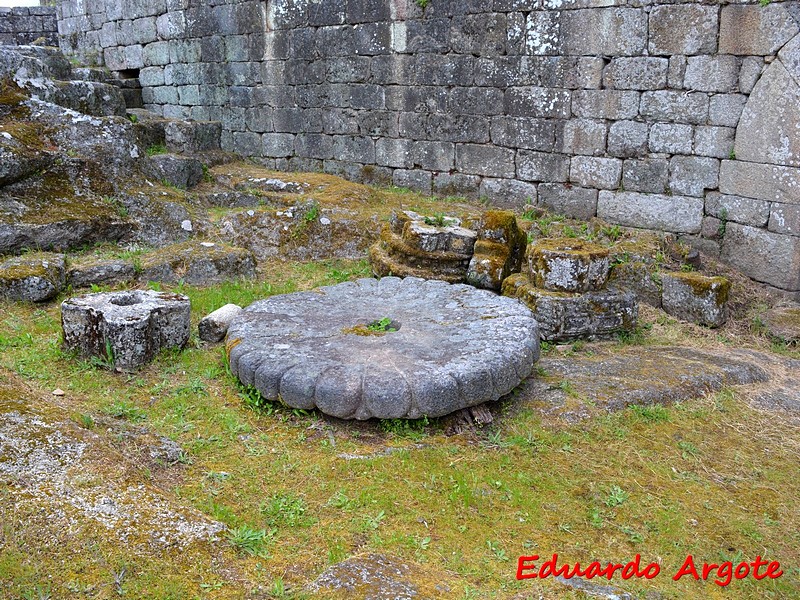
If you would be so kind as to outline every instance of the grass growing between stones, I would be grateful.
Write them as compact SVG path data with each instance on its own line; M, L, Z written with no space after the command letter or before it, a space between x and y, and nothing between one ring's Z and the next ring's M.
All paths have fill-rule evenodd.
M81 425L99 434L126 455L134 480L154 487L177 502L196 509L229 527L216 544L194 543L186 551L152 549L144 543L131 553L117 532L96 524L76 534L51 528L34 512L18 512L0 528L0 597L35 597L40 592L55 598L326 598L324 592L304 593L301 588L333 563L373 551L420 565L426 576L417 583L429 598L575 598L578 594L551 580L515 581L518 555L560 556L563 562L626 561L641 553L643 563L658 562L663 572L655 579L612 583L641 596L654 589L667 598L788 598L800 590L800 516L795 499L800 496L800 430L786 418L752 410L734 390L668 407L637 407L576 424L550 420L513 395L502 403L503 413L490 428L449 436L442 420L426 423L347 423L277 406L253 411L226 371L223 348L193 342L184 352L163 352L152 365L134 374L117 374L61 353L58 303L41 306L3 304L0 313L0 367L25 378L46 397L57 386L67 393L60 401ZM259 282L234 282L206 289L161 285L191 296L193 322L227 302L245 304L272 294L306 289L368 275L364 261L285 262L262 265L264 275ZM709 348L747 345L769 351L771 342L737 322L719 331L702 330L645 308L639 332L619 344L683 344ZM700 562L754 560L757 554L782 563L785 573L779 580L734 581L727 590L687 578L671 581L688 553ZM133 426L178 442L185 453L174 464L156 461L124 435ZM10 501L12 482L0 478L0 505ZM590 353L598 344L575 344L569 351Z

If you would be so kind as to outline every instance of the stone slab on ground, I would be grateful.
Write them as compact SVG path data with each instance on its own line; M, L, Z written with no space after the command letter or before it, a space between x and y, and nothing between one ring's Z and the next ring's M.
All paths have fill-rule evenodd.
M519 396L523 401L530 401L547 412L558 414L571 421L586 418L598 410L619 410L632 405L669 404L699 397L727 386L768 382L771 371L763 366L769 363L769 356L753 351L725 351L661 346L620 348L591 346L591 353L575 353L568 356L552 353L542 358L537 368L546 376L530 379Z
M161 248L142 257L140 279L144 281L155 281L169 283L176 283L181 280L190 285L211 285L234 279L255 277L256 271L256 259L250 250L217 243L192 241Z
M100 537L104 540L111 538L133 556L163 551L168 548L182 550L216 540L224 528L223 524L208 519L197 511L179 505L145 482L138 469L127 463L109 442L99 434L79 426L71 419L69 410L51 402L46 395L33 389L10 373L0 370L0 479L3 483L4 502L0 502L0 520L5 523L19 523L17 534L24 535L26 530L46 532L51 543L70 544L74 541Z
M452 586L444 582L443 578L427 575L419 565L405 562L387 555L372 553L366 555L354 557L333 565L327 569L306 588L312 593L329 592L344 594L348 597L366 600L411 600L417 598L447 597L448 593L454 591Z
M661 277L663 286L662 307L667 313L680 319L711 327L720 327L727 321L728 313L727 301L731 285L729 280L723 277L712 277L693 272L662 272Z
M132 282L136 276L136 268L132 262L119 259L111 259L101 261L89 260L81 261L70 265L67 275L67 282L73 289L87 288L93 285L111 285Z
M800 306L777 307L768 311L763 315L762 319L767 329L769 334L787 343L797 344L800 340Z
M48 300L54 297L64 288L66 280L64 255L59 254L41 253L8 258L0 262L0 298L18 301L40 302Z
M231 370L246 385L255 386L266 399L280 399L292 408L317 409L332 416L349 419L435 417L496 399L509 392L530 374L538 357L539 330L529 310L518 301L461 284L415 278L386 277L380 280L362 279L312 291L275 296L248 306L231 324L226 338Z

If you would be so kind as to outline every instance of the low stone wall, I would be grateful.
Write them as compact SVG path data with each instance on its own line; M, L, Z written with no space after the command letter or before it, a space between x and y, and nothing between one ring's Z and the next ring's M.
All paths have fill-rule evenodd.
M26 45L43 38L45 45L58 46L56 11L55 7L43 6L35 7L16 7L12 8L0 7L0 45Z
M670 232L736 266L755 279L790 292L800 292L800 46L800 10L795 2L773 2L763 7L753 0L729 4L632 0L320 0L233 0L210 7L191 0L140 0L136 2L63 0L59 5L59 29L63 48L117 70L138 70L147 108L171 117L221 120L224 147L279 169L321 170L368 182L383 182L445 195L487 196L499 205L534 203L581 218L597 216L615 223Z

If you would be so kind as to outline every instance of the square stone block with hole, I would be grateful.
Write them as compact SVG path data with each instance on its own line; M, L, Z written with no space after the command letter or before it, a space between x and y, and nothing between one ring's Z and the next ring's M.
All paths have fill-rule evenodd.
M74 351L85 357L96 357L121 370L132 371L151 361L160 350L170 348L183 348L190 338L190 301L186 296L164 292L133 290L128 291L88 294L68 299L62 303L62 324L65 350Z

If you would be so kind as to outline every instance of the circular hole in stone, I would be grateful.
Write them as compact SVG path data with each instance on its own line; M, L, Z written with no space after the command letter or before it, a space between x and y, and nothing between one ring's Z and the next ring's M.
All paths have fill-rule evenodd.
M113 296L109 301L110 303L119 306L130 306L138 304L142 302L141 298L138 294L134 293L123 293Z

